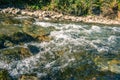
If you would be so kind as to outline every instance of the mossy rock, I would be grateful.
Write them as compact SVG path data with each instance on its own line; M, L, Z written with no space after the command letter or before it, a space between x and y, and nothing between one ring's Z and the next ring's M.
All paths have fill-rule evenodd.
M9 63L13 61L21 60L28 57L32 56L32 55L28 48L20 47L13 47L15 48L11 48L5 49L0 51L0 57L1 55L0 60L7 62L8 63Z
M10 44L9 47L8 44L11 43L12 43L11 40L11 36L15 34L16 33L21 31L19 27L17 26L4 25L0 25L0 49L7 47L8 45L9 48ZM8 43L8 42L9 42L10 43ZM4 45L4 43L5 43L5 44Z
M33 37L25 33L21 32L17 32L15 33L11 36L10 37L10 41L13 43L18 44L24 42L30 42L36 39L33 38Z
M21 32L21 28L19 26L15 25L0 25L0 35L4 35L8 36L12 35L17 32Z
M17 44L20 44L33 41L34 40L35 40L33 37L28 34L27 34L23 32L22 31L22 26L18 25L13 25L16 24L20 24L24 23L25 20L28 20L28 19L18 20L20 19L15 19L12 17L6 17L1 19L3 20L0 22L7 22L3 24L0 24L0 49L10 47L12 47ZM28 21L33 21L33 19L29 19L30 20Z
M55 80L53 79L60 80L88 80L94 76L95 76L98 71L96 70L97 68L93 61L92 62L91 54L88 53L84 51L84 52L77 53L73 53L69 54L70 53L64 54L64 51L59 51L55 52L59 55L56 56L60 56L55 58L58 58L54 60L56 60L55 64L53 64L48 71L48 75L44 77L41 77L41 80ZM51 68L52 67L57 67L53 69L51 69ZM48 56L47 59L49 59L49 62L50 60ZM67 58L66 60L66 57L69 57L69 59ZM68 50L66 49L65 49L66 51Z
M25 33L21 32L15 32L14 34L10 35L9 36L4 34L0 36L0 42L1 46L0 44L0 49L9 47L13 47L14 45L21 44L28 42L35 41L35 39L31 36Z
M41 80L55 80L53 79L60 80L108 80L113 79L117 80L119 78L120 74L115 73L111 71L106 70L102 71L99 70L98 65L96 65L96 61L94 64L94 61L92 60L94 60L96 56L92 56L94 55L92 53L82 52L80 53L73 53L71 56L75 58L75 61L67 62L66 61L63 57L64 57L64 54L62 54L62 57L58 57L56 60L55 58L56 62L56 63L52 65L51 64L51 68L50 66L48 70L48 67L46 70L48 73L48 75L41 77ZM112 65L115 64L119 64L120 62L117 60L113 60L100 58L100 60L98 57L97 61L101 63L99 64L104 63L106 63L106 59L107 60L110 62L108 63ZM47 59L49 59L49 62L50 60L48 56ZM55 68L53 70L53 67L57 67ZM64 65L65 63L65 67Z
M4 25L13 24L19 24L23 23L19 20L13 18L13 17L9 17L5 19L4 19L3 23Z
M28 34L37 39L41 41L49 41L51 39L47 36L49 36L51 31L55 30L55 28L53 27L44 27L33 25L35 26L25 25L24 24L23 31L27 34Z
M99 67L97 68L101 71L111 71L111 72L120 74L120 65L119 67L120 63L120 59L119 61L120 56L118 55L114 55L114 57L111 57L112 55L110 57L108 56L97 56L94 60L94 61L96 65L97 66Z
M9 72L8 74L7 70L0 69L0 80L12 80L10 76L9 77Z

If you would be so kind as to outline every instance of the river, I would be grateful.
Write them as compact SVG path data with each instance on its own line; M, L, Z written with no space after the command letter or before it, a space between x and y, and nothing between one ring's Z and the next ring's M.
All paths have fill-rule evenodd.
M119 80L120 78L120 27L118 26L111 26L94 24L76 23L54 22L52 22L40 21L34 18L32 18L28 16L24 16L8 17L0 16L0 35L4 35L10 38L5 38L1 37L0 39L1 44L0 55L0 68L2 69L6 69L13 78L14 79L18 79L21 75L26 74L35 74L39 79L44 80L91 80L95 78L97 80ZM19 53L16 57L16 55L12 55L15 53L16 54L21 52L17 51L14 51L17 47L22 47L28 49L31 55L23 58L22 59ZM29 35L32 37L28 37L20 40L20 41L15 38L10 39L11 36L12 38L15 32L22 32L26 34L24 35ZM37 38L40 36L40 40L33 40ZM9 53L8 49L11 49L10 54ZM17 37L21 37L21 34L20 36L18 35ZM8 50L8 53L4 52ZM25 22L29 23L31 24L25 24L27 23ZM30 19L30 22L26 22L29 21ZM41 38L42 35L43 38Z

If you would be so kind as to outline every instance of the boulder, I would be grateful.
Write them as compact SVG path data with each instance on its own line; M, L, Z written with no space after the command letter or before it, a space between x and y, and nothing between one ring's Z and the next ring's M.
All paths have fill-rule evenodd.
M53 27L43 27L35 25L33 26L28 25L24 25L23 30L25 33L40 41L50 41L50 37L49 36L51 31L55 30L55 28Z

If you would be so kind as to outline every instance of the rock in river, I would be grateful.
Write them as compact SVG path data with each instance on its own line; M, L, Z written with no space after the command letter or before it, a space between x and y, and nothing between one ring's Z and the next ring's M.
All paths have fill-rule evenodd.
M32 55L29 50L28 48L20 47L16 47L12 48L9 48L1 50L0 51L0 56L3 56L1 57L0 58L1 61L5 61L5 62L9 63L13 61L21 60L25 58L30 57Z
M40 40L41 41L50 41L50 37L49 36L51 31L55 30L55 28L53 27L46 27L48 28L44 27L35 25L33 26L28 25L24 25L23 30L25 33L31 36L36 39Z

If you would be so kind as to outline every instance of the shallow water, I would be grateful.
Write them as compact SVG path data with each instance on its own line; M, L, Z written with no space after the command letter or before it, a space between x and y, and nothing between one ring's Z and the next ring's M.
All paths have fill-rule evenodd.
M3 62L5 61L0 61L0 68L5 69L7 69L12 77L17 78L21 75L24 74L36 74L38 78L45 80L80 80L91 79L94 77L99 80L99 79L103 79L107 80L114 79L116 80L120 78L120 77L116 76L120 74L120 47L120 27L114 26L101 26L94 24L89 24L91 25L85 24L77 23L61 23L43 22L36 20L32 23L31 27L32 26L36 26L48 28L53 27L56 29L52 31L51 31L49 36L51 40L46 42L46 41L41 42L37 41L33 41L25 43L22 45L14 45L13 48L17 46L25 47L29 47L27 46L30 45L37 47L39 49L33 56L25 58L25 59L15 61L13 60L9 63ZM19 23L19 24L10 23L10 25L14 25L11 27L24 27L23 24ZM105 73L105 71L110 71L111 73L115 73L112 78L109 75L109 73ZM4 20L4 18L0 18L2 26L0 27L2 27L6 26L3 24ZM13 17L16 19L20 20L28 17ZM106 74L104 75L96 76L96 74L101 72ZM119 62L117 63L118 64L110 62L115 59ZM12 47L7 47L9 48L5 48L5 49L12 48ZM107 64L110 63L112 64Z

